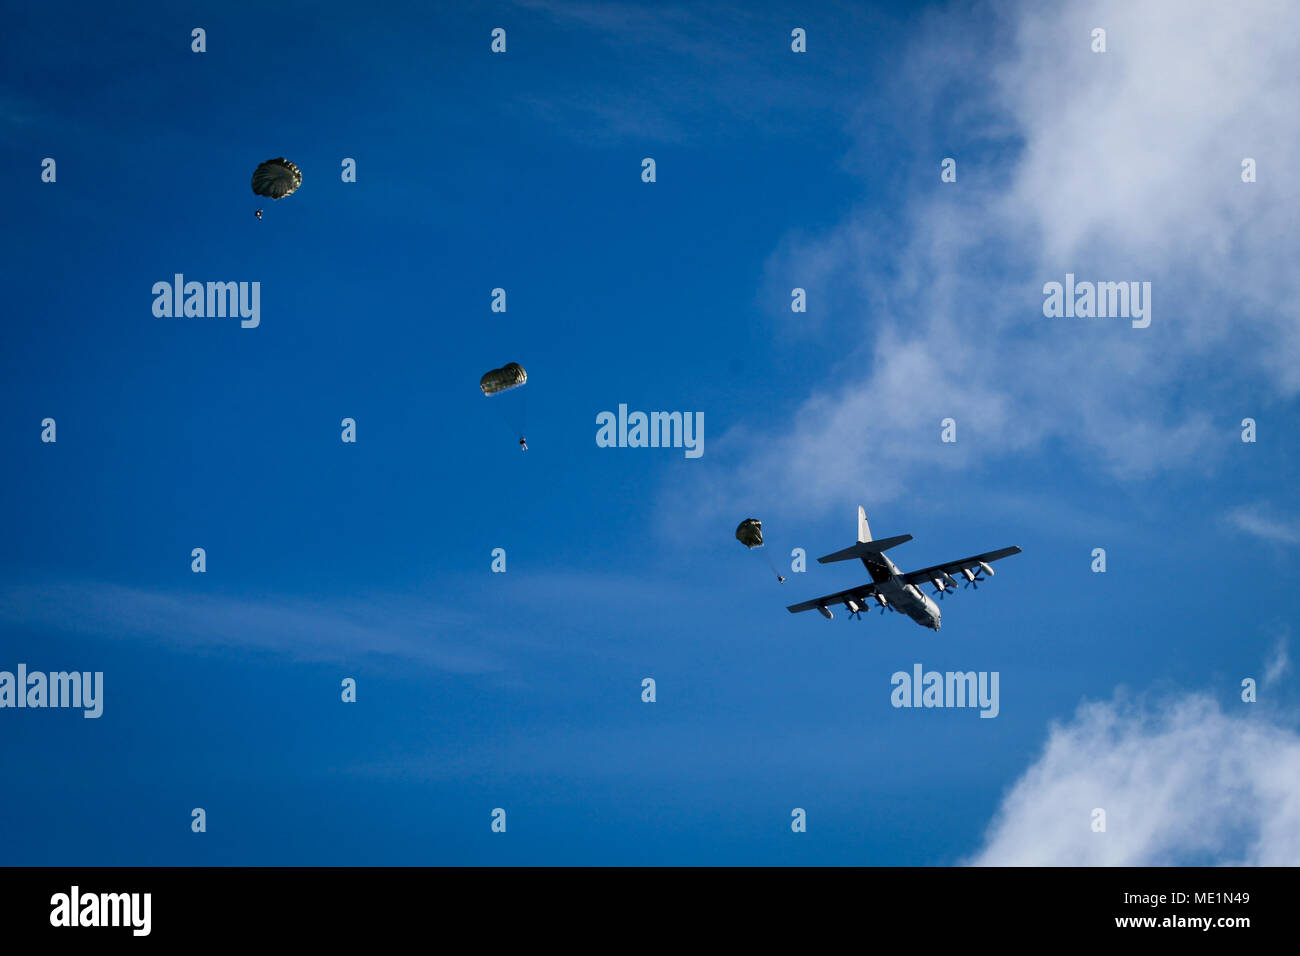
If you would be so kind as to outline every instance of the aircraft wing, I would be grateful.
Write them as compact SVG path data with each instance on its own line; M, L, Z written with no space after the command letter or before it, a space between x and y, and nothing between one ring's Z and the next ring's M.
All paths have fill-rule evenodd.
M846 599L850 599L865 607L868 601L876 592L876 585L872 583L867 583L860 586L787 607L791 613L797 613L835 604L842 604Z
M909 572L900 576L909 584L920 585L944 574L955 576L969 570L972 573L978 573L981 562L986 564L1009 556L1021 553L1021 548L1012 546L919 570Z

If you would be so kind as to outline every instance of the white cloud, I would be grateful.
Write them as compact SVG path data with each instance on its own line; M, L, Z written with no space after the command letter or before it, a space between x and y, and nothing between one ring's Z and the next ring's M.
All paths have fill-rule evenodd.
M0 589L0 622L11 626L85 634L94 637L133 638L198 649L241 647L268 651L299 660L335 662L392 658L413 661L455 672L477 673L499 669L498 657L483 646L470 617L422 602L396 598L317 601L276 598L248 598L213 594L158 591L99 582L57 584L31 584Z
M916 189L890 227L879 209L861 209L824 235L785 242L768 264L768 288L790 288L804 278L835 290L837 319L792 317L839 342L861 341L804 400L787 429L759 440L739 431L714 444L726 474L712 476L732 499L767 487L798 488L800 506L822 509L867 486L876 500L915 487L917 475L1017 457L1058 442L1089 467L1120 478L1141 478L1171 469L1208 469L1227 445L1218 421L1223 396L1247 381L1284 400L1300 393L1300 273L1293 268L1293 216L1300 185L1287 166L1300 151L1300 130L1290 113L1300 97L1300 7L1286 2L1252 4L1249 17L1230 5L1169 0L1145 3L1023 4L1010 15L1012 48L970 49L988 40L942 23L903 61L932 101L910 112L948 126L945 150L915 160L933 165L933 189ZM1068 273L1096 281L1151 281L1152 327L1134 330L1125 319L1045 319L1042 285ZM957 185L938 184L938 161L950 148L960 164ZM934 78L955 62L965 70L963 99ZM1110 53L1092 54L1088 40L1092 26L1106 26ZM1248 155L1259 161L1260 182L1240 182L1240 161ZM939 444L940 418L958 421L958 445Z
M488 603L465 596L464 579L441 583L438 599L403 592L371 593L324 599L273 595L236 595L179 589L170 591L94 581L39 581L0 587L0 629L77 634L94 638L150 641L196 651L242 648L304 661L416 664L455 673L492 675L499 680L561 654L604 655L620 649L620 637L604 635L599 643L578 642L557 647L546 635L558 628L574 633L584 627L600 629L625 616L626 608L638 605L655 583L640 575L553 570L535 573L512 571L500 597ZM672 581L672 586L685 602L702 602L712 591L700 582ZM573 623L573 607L585 608L584 623Z
M1300 857L1300 737L1294 729L1259 718L1242 703L1243 716L1224 712L1211 697L1195 694L1151 706L1117 700L1082 705L1070 724L1053 726L1044 753L1006 795L978 853L970 862L977 865L1295 865ZM1092 832L1092 809L1105 809L1107 832Z
M1276 685L1278 681L1290 671L1289 651L1287 637L1284 635L1279 637L1272 654L1267 662L1263 682L1265 688L1270 688Z
M1293 544L1300 543L1300 527L1296 522L1272 515L1255 506L1239 506L1228 512L1227 519L1230 525L1243 532L1277 544Z

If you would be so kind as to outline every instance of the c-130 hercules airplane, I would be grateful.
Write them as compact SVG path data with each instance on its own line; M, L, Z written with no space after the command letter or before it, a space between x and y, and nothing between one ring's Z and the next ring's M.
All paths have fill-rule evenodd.
M842 602L852 617L859 618L872 598L881 607L882 615L886 609L901 611L920 625L938 631L941 626L941 613L935 601L921 591L920 585L929 581L935 588L934 594L941 598L958 584L953 575L960 574L966 579L966 586L977 588L982 572L993 577L991 562L1022 552L1019 547L1013 546L907 573L901 572L883 552L911 540L911 534L873 540L863 507L858 507L858 544L818 559L823 564L860 558L873 580L860 586L790 606L788 610L793 613L816 609L828 620L834 617L828 605Z

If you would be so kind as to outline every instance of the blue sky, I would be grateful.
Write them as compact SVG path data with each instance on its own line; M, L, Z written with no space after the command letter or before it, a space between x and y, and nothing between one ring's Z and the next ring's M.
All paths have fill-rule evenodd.
M1275 781L1300 764L1288 650L1296 610L1298 281L1293 272L1295 10L1261 2L1249 22L1212 6L1038 5L668 5L523 3L409 6L377 18L352 6L140 4L124 15L86 4L8 12L1 103L6 304L0 351L5 534L0 535L0 669L104 671L104 714L0 709L6 864L837 864L1297 862L1300 812ZM814 557L851 544L860 503L878 536L914 534L892 557L905 569L1017 543L991 584L945 601L938 635L894 616L857 622L786 613L784 605L859 583L861 568L816 565L781 584L731 537L742 517L763 517L770 559L786 568L794 546ZM1153 282L1153 324L1044 318L1041 287L1065 276ZM892 709L890 674L925 668L1000 672L1001 712ZM151 287L179 272L196 281L260 281L261 323L153 316ZM618 408L704 412L705 451L597 448L595 415ZM526 455L475 385L481 372L514 360L528 368ZM256 163L283 154L302 167L303 188L275 204L248 190ZM1110 831L1090 833L1087 811L1108 806ZM1243 677L1261 682L1258 704L1238 699ZM1109 29L1105 55L1088 49L1094 26ZM793 287L808 289L809 312L789 311ZM1241 183L1241 158L1258 160L1259 182ZM507 53L488 52L493 27L507 29ZM808 30L808 53L790 52L792 28ZM945 156L958 159L958 182L939 182ZM208 572L190 572L191 548L206 548ZM939 420L952 416L959 441L941 444ZM340 702L342 678L358 680L358 702ZM357 420L358 442L340 442L342 418ZM1241 442L1242 418L1258 420L1258 442ZM808 832L790 832L792 808L807 810ZM494 287L507 289L508 312L489 311ZM207 30L207 53L190 52L192 28ZM489 831L494 807L507 809L507 833ZM207 833L190 832L193 807L207 810ZM57 443L39 441L43 418L57 420ZM357 182L340 181L342 158L356 158ZM642 678L657 680L657 702L640 701Z

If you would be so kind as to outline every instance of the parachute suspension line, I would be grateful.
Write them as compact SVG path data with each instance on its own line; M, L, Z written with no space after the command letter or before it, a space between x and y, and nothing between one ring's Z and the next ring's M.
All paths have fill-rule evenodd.
M526 438L528 399L529 393L527 389L521 389L513 392L509 395L499 397L498 401L504 408L507 401L512 405L512 413L510 417L510 423L516 439Z
M521 437L520 432L511 416L507 415L504 406L499 402L494 401L492 404L495 410L495 414L500 419L507 429L516 439Z
M774 576L778 578L778 580L782 581L784 580L770 557L765 553L764 557L768 565Z

